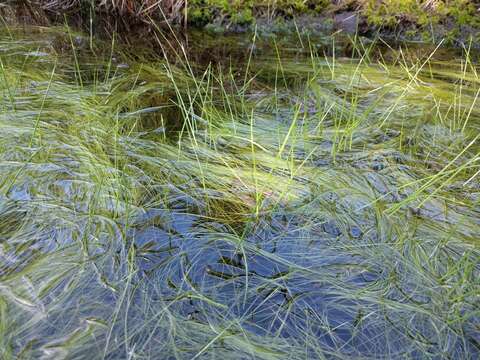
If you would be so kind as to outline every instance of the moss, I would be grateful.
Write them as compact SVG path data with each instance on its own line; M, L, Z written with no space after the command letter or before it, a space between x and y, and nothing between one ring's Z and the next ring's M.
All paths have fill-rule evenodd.
M214 14L211 7L209 7L205 0L190 0L188 11L188 18L190 23L200 26L205 25L213 21Z
M384 0L380 1L374 0L367 0L363 5L361 10L370 24L377 26L393 27L401 22L414 24L421 27L446 21L452 18L456 24L461 25L480 26L480 17L477 9L470 0L438 0L434 1L426 0Z
M204 25L219 20L242 25L254 23L257 17L267 16L272 14L276 17L291 17L295 15L308 13L311 14L324 12L331 4L331 0L307 0L263 0L259 1L247 0L190 0L188 12L190 23L197 25Z
M433 38L432 37L432 32L427 30L425 30L420 33L422 41L431 42Z
M253 1L249 0L235 0L231 1L225 0L191 0L189 3L188 13L190 23L197 25L205 25L213 22L218 19L222 20L227 18L231 23L238 24L246 24L254 22L253 9Z
M327 0L261 0L257 1L249 0L190 0L188 10L190 23L199 26L214 23L245 25L253 24L257 18L264 17L282 19L291 18L298 15L307 14L311 15L328 14L345 11L359 11L369 26L417 31L422 38L431 38L431 29L434 24L449 24L450 28L458 28L462 26L468 26L480 29L480 15L476 6L469 0L367 0L363 1L355 0L345 0L338 2Z

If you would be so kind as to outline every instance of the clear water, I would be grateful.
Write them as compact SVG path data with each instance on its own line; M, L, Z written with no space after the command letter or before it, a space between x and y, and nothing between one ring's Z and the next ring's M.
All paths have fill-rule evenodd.
M480 184L478 175L480 156L480 121L478 64L474 54L443 48L363 43L350 39L275 40L260 35L252 47L252 36L217 38L201 43L202 35L193 34L184 45L190 64L183 58L181 45L165 46L164 57L141 44L135 48L98 41L60 29L2 30L0 41L0 308L0 358L11 359L197 359L447 358L477 359L480 347L479 284Z

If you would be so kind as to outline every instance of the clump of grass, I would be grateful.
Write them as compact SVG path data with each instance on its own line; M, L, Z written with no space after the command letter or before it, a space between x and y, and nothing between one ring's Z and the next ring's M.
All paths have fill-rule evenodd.
M391 62L374 60L373 50L354 39L355 57L349 60L317 55L293 60L279 56L257 59L252 51L243 73L194 66L180 52L177 64L162 58L152 62L114 52L118 62L112 60L109 43L106 57L87 61L93 52L75 47L75 36L66 35L72 53L56 56L51 40L21 37L13 30L1 38L0 115L0 352L2 358L119 358L208 358L221 356L229 359L380 358L475 358L480 350L478 345L479 247L478 133L479 129L477 66L466 50L462 62L438 63L431 52L411 61L402 49Z

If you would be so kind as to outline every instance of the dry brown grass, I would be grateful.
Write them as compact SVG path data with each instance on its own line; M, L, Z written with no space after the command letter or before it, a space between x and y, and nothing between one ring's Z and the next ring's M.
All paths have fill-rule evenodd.
M148 21L151 17L160 20L166 20L179 23L184 22L185 19L187 0L12 0L9 5L20 6L41 10L52 13L71 13L90 8L94 9L95 13L105 14L117 16L126 16L143 21Z

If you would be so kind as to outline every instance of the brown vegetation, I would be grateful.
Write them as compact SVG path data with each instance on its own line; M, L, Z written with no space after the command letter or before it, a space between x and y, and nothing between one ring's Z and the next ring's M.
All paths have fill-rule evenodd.
M45 22L46 19L54 19L60 16L76 14L81 16L86 14L89 19L91 15L99 15L116 18L123 21L127 20L131 23L140 22L147 22L152 18L158 21L167 21L177 23L181 23L185 21L186 17L186 5L188 0L9 0L3 5L6 9L9 5L14 9L17 17L25 18L26 17L30 18L36 22Z

